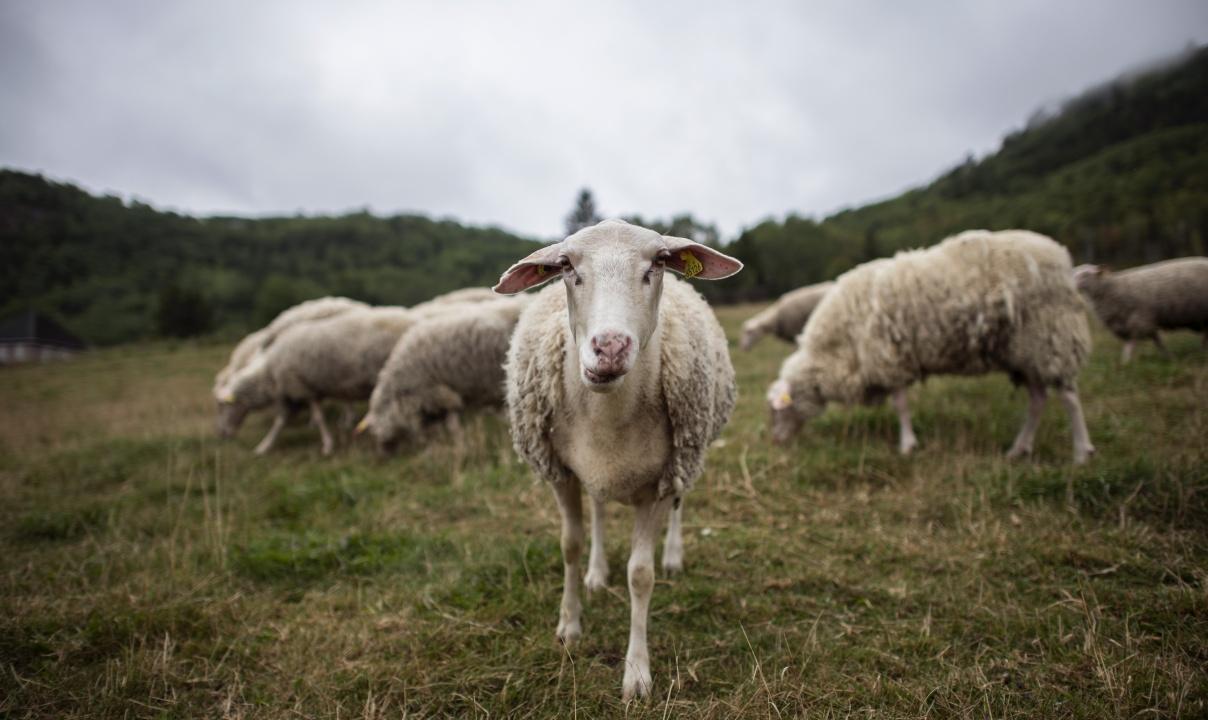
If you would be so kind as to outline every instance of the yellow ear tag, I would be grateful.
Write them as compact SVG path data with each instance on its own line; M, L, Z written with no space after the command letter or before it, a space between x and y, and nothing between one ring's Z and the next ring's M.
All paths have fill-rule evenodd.
M545 265L537 265L536 268L538 276L543 276L547 274L547 270Z
M680 252L680 257L684 262L684 276L690 279L695 277L701 273L703 269L703 265L690 250L684 250Z

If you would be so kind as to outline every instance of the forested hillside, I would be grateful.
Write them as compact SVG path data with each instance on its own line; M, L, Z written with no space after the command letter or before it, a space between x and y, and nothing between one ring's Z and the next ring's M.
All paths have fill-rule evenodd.
M73 186L49 182L38 175L0 171L0 315L29 304L53 314L91 343L110 344L161 334L192 334L214 330L240 331L264 322L292 303L322 294L342 294L374 303L411 304L452 288L493 283L507 265L538 245L498 229L474 228L412 215L380 218L364 212L342 216L257 219L191 217L161 212L138 202L126 204L114 197L96 198Z
M928 185L882 202L838 213L820 222L792 215L782 221L767 221L745 231L730 249L748 265L732 287L733 298L775 295L803 284L830 278L856 264L904 248L928 245L960 229L1024 227L1051 235L1068 246L1077 261L1103 262L1122 266L1208 251L1208 48L1199 48L1155 69L1123 77L1069 100L1055 113L1035 115L1026 128L1008 135L997 152L979 160L969 159Z
M0 315L30 305L52 314L91 343L106 344L165 334L232 333L254 327L293 302L323 294L343 294L370 302L410 304L454 287L492 283L502 270L537 244L497 229L473 228L413 215L378 217L365 212L336 217L196 218L158 211L145 204L89 195L78 188L16 171L0 171ZM1053 112L1035 114L1024 128L1007 136L998 151L982 159L968 159L930 184L885 201L841 212L821 221L799 216L765 221L745 230L727 249L746 263L748 269L730 281L700 284L712 301L761 299L839 274L858 263L905 248L928 245L960 229L1024 227L1051 235L1071 248L1076 260L1125 265L1208 251L1208 48L1198 48L1154 69L1125 76L1074 98ZM716 229L685 215L668 222L648 221L650 227L716 242Z

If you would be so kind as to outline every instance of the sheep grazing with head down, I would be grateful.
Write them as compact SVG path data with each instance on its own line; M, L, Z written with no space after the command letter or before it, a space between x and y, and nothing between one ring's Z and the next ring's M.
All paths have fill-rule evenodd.
M606 587L608 571L603 539L604 501L614 500L634 507L635 520L628 574L632 620L622 690L624 700L651 693L646 626L654 579L654 543L661 523L672 510L663 552L663 569L673 572L682 568L681 498L702 471L707 448L727 422L737 395L725 335L705 300L686 283L664 275L667 268L690 278L721 279L741 270L741 262L687 239L666 236L617 220L607 220L531 254L505 272L495 290L510 295L558 278L563 282L541 291L521 316L510 347L506 369L508 413L516 451L552 486L561 512L564 583L557 637L569 646L581 635L580 559L583 548L582 488L591 496L592 538L586 583L589 590Z
M1165 353L1159 334L1160 330L1188 329L1203 334L1203 344L1208 345L1208 257L1189 257L1165 261L1117 272L1095 265L1082 265L1074 270L1075 285L1091 302L1099 318L1116 336L1125 341L1122 356L1122 363L1130 362L1137 339L1150 339Z
M1008 455L1029 455L1049 388L1058 389L1071 421L1074 463L1083 463L1094 450L1087 433L1076 385L1078 373L1089 355L1091 343L1084 305L1073 285L1069 252L1048 237L1023 230L994 232L974 230L949 238L932 248L898 253L894 258L872 261L845 273L818 307L768 393L774 440L784 442L806 421L822 412L828 402L870 403L891 395L900 420L900 452L907 454L917 445L904 392L909 385L934 374L980 374L1001 370L1030 389L1028 416Z
M269 346L282 332L298 323L324 319L355 309L369 308L367 304L344 297L324 297L303 302L280 313L264 328L250 334L241 340L233 350L228 363L216 376L213 389L214 397L218 398L225 394L227 384L234 373L246 366L256 354Z
M741 350L748 351L766 334L771 334L789 343L793 343L826 293L834 286L834 282L824 282L797 289L783 295L770 306L747 320L743 323L740 344Z
M494 294L494 299L457 312L439 314L419 322L399 339L381 371L370 399L368 412L357 427L358 432L370 431L382 452L389 452L400 443L419 440L431 425L444 421L455 435L459 434L459 417L462 410L478 407L502 407L504 400L504 365L511 336L521 312L532 297L527 295L503 299Z
M330 454L334 448L334 441L324 419L320 403L325 399L353 402L368 399L381 369L400 336L416 322L415 316L404 308L375 307L350 311L326 319L297 324L281 333L269 348L256 355L248 365L236 373L228 384L228 390L222 398L220 420L230 434L237 429L249 411L273 405L277 411L272 427L256 449L257 455L270 451L293 408L307 406L321 434L323 454Z

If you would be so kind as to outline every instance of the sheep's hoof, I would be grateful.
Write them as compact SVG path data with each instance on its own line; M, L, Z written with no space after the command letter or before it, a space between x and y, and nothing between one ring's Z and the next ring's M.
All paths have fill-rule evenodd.
M909 456L918 446L918 442L914 438L907 441L903 441L899 443L899 454L903 456Z
M556 631L556 636L558 641L568 648L573 647L580 638L582 633L580 621L569 622L565 621L560 621Z
M1010 460L1015 460L1030 457L1032 453L1032 447L1014 446L1006 453L1006 458Z
M1076 449L1074 453L1073 464L1076 465L1083 465L1087 463L1091 457L1095 455L1096 451L1093 445L1083 449Z
M607 589L607 584L608 574L607 570L598 570L593 568L588 571L584 579L584 583L585 587L588 592L594 592Z
M262 456L266 454L269 450L269 448L264 446L258 446L253 450L254 454L258 456Z
M637 698L644 699L650 696L652 689L652 680L648 665L644 663L640 664L627 660L622 689L622 700L627 703Z
M665 553L662 562L662 567L666 576L672 576L677 575L683 571L683 563L682 554L669 555Z

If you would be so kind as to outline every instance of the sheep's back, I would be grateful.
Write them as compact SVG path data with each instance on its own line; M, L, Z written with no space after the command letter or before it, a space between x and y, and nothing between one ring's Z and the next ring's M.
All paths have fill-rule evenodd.
M1208 329L1208 258L1196 257L1170 260L1113 273L1111 277L1112 284L1123 289L1123 294L1137 306L1144 309L1148 319L1159 328L1186 328L1200 330Z

